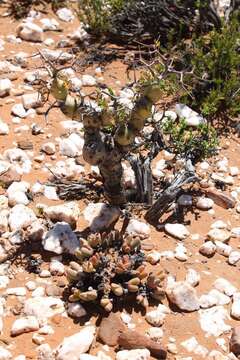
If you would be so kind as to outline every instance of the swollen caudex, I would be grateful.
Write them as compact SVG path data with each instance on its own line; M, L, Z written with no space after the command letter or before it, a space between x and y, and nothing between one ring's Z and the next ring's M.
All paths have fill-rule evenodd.
M50 92L60 104L60 108L65 115L75 120L82 121L84 126L84 138L85 142L83 150L83 157L85 161L92 165L98 165L103 179L105 194L106 198L110 203L118 205L126 203L126 197L122 182L123 171L121 161L125 154L129 152L134 144L135 138L143 129L147 118L151 116L152 107L159 99L161 95L161 91L158 85L150 85L146 86L138 97L130 114L123 120L118 120L118 113L108 107L99 112L84 103L82 97L75 97L69 94L69 85L67 79L59 72L55 72L55 76L51 84ZM111 129L111 134L105 131L106 127Z

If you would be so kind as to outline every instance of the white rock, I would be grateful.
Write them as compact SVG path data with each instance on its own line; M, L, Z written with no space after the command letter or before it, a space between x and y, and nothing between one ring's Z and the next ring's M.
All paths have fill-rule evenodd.
M156 310L153 310L147 313L145 317L148 323L152 324L151 325L159 327L160 326L164 323L164 318L165 320L166 315L170 313L170 310L165 305L159 304Z
M43 236L46 229L44 224L43 221L44 220L39 219L37 220L32 222L30 226L27 228L27 232L28 238L32 241L42 241Z
M44 238L42 242L44 249L48 251L54 252L57 254L61 254L64 252L71 253L69 254L74 254L76 250L79 246L79 241L77 237L70 227L70 225L64 222L59 222L50 230L47 233Z
M150 226L147 224L141 221L135 219L131 219L127 227L126 231L128 234L132 234L140 236L143 239L149 237L150 233Z
M136 185L136 178L134 172L131 167L127 166L123 163L123 183L125 188L128 189L134 189ZM98 168L97 169L99 168L95 166L94 168Z
M36 288L32 293L32 297L36 298L39 297L44 297L45 295L45 287L39 286L40 287L36 287Z
M196 207L201 210L208 210L212 208L214 204L214 201L212 199L204 197L200 197L202 198L199 198L196 204Z
M214 297L209 294L205 294L201 295L199 299L200 307L206 309L206 308L210 308L216 305L216 301L215 297Z
M85 75L82 76L82 82L83 86L95 86L97 83L97 81L93 76L85 74Z
M56 151L55 144L51 142L46 142L48 143L45 143L41 146L41 150L48 155L51 155L55 154Z
M165 226L165 231L169 234L178 239L182 240L188 237L190 234L186 227L182 224L173 224L167 223Z
M2 234L8 231L8 219L9 211L5 209L4 210L0 210L0 234Z
M39 330L39 323L36 317L32 316L27 316L17 319L13 324L11 330L11 336L16 336L25 333L26 333Z
M7 124L7 123L4 122L0 120L0 135L8 135L9 133L9 128Z
M191 352L197 355L204 357L208 354L208 349L207 349L198 343L197 339L194 337L192 337L180 343L188 352Z
M15 356L14 360L26 360L26 359L25 355L20 355L16 357Z
M8 161L12 164L13 164L16 171L21 175L25 173L29 173L31 170L31 161L25 151L22 150L17 148L11 148L13 149L8 149L4 151L3 156L4 160Z
M231 231L232 236L236 237L240 237L240 227L234 227L236 228L232 228Z
M187 270L186 277L186 282L190 284L193 287L197 286L199 284L200 280L200 274L194 269L190 268Z
M59 205L46 207L43 209L43 213L46 218L49 219L54 222L65 222L72 226L72 228L75 228L80 212L77 202L71 201L73 202L69 202Z
M230 297L224 294L218 290L216 289L212 289L211 291L210 289L209 295L213 297L214 299L215 297L216 305L226 305L230 303L231 301Z
M14 182L8 187L7 192L9 204L11 206L16 206L14 205L20 204L27 205L29 202L28 198L25 193L29 190L30 186L30 184L24 181L19 181L21 182Z
M39 274L39 277L43 278L47 278L52 276L51 275L50 271L46 270L47 269L43 269Z
M12 355L8 350L1 346L0 347L0 360L11 360L13 359Z
M200 306L196 291L193 287L186 282L176 282L175 284L166 290L167 294L168 297L170 301L181 309L181 310L190 312L198 310Z
M187 250L185 246L181 243L177 245L175 249L175 255L174 253L175 258L179 260L180 261L186 261L188 258L187 254Z
M10 81L7 77L6 79L0 79L0 97L3 97L9 95L12 87L11 79Z
M94 339L96 328L95 330L95 326L87 326L81 330L73 335L69 337L64 338L63 343L59 345L57 349L56 350L56 360L79 360L79 355L87 352L92 343Z
M59 23L53 18L49 19L51 18L42 18L44 19L40 19L40 24L41 22L43 31L55 31L59 29Z
M199 248L199 252L203 255L205 256L209 256L209 257L214 255L216 252L216 246L212 241L208 241L206 242Z
M25 229L33 222L38 219L37 218L33 211L33 210L21 204L17 204L10 210L9 217L9 224L11 231L22 230L20 229Z
M54 332L53 328L49 325L45 325L41 327L38 331L39 334L42 335L49 335L54 334Z
M27 109L36 108L40 106L41 106L42 103L40 94L38 92L34 92L34 93L25 94L22 96L22 100L24 108Z
M8 296L9 295L22 296L26 296L26 288L24 287L17 287L15 288L8 288L6 292Z
M56 275L60 276L64 274L65 270L64 264L57 260L52 260L50 263L49 267L50 271L50 272L52 275Z
M206 334L207 337L212 336L218 337L222 334L231 330L231 326L226 324L225 321L229 319L229 316L227 310L222 306L216 306L210 309L199 310L199 315L200 325L202 329Z
M152 327L148 329L147 332L148 335L153 341L160 342L163 336L163 332L162 328L156 327Z
M209 239L210 240L215 242L216 241L220 241L225 243L226 242L230 239L231 235L231 233L223 229L219 229L215 228L208 232L207 236Z
M223 221L222 220L218 220L216 221L211 225L211 229L227 229L228 225Z
M43 40L43 31L40 26L37 25L31 22L27 22L20 24L17 28L17 35L23 40L34 42L42 42Z
M80 91L82 87L82 83L81 79L77 78L78 77L74 77L70 79L71 89L71 90L75 92L79 92Z
M31 291L35 290L36 288L36 283L33 281L28 281L25 285L28 290Z
M231 167L229 168L230 172L230 175L233 176L237 176L239 174L239 170L238 167L234 166L235 167Z
M238 251L233 251L229 254L228 263L231 265L235 265L240 259L240 252Z
M22 104L17 104L13 105L13 106L11 110L12 114L20 118L25 118L27 115L27 113L25 109Z
M229 256L232 251L232 247L231 246L224 243L220 241L215 241L216 247L217 249L217 253L226 257L230 257Z
M38 297L30 298L26 299L25 303L24 304L24 314L28 316L35 316L38 320L40 322L57 314L62 314L65 310L63 301L61 299L49 296L47 297L42 297Z
M49 344L41 344L37 349L37 360L55 360L55 357L53 352Z
M149 360L150 358L150 353L148 349L135 349L133 350L126 350L118 351L116 355L116 360Z
M8 208L8 198L4 195L0 195L0 211L3 210L9 209ZM1 168L1 164L0 163L0 168ZM0 169L0 174L1 172L1 171Z
M221 292L222 292L228 296L232 296L233 294L237 292L236 286L235 288L228 280L227 280L223 278L218 278L214 283L214 287Z
M184 118L185 120L187 125L190 126L196 127L200 125L200 124L204 124L206 122L205 119L196 112L191 109L191 108L184 104L176 104L175 109L176 112L179 117L183 119Z
M67 138L63 138L65 139L60 140L59 147L61 155L63 155L69 157L74 157L82 155L82 151L84 144L84 139L79 135L75 133L73 133Z
M0 278L0 289L6 288L7 287L9 283L9 279L8 276L4 275L1 275Z
M151 252L147 254L146 259L150 264L154 265L158 263L160 261L161 257L161 253L160 253L157 251L154 250L152 251Z
M240 292L238 292L233 294L233 301L231 311L231 316L234 317L234 318L239 320L240 318Z
M33 334L32 338L32 342L35 344L40 345L44 343L45 342L45 338L37 333Z
M88 354L82 354L79 356L79 360L98 360L100 359L96 356L95 356Z
M67 8L62 8L58 10L57 11L56 13L60 20L67 22L71 22L74 18L74 16L71 10Z
M117 221L120 215L120 209L117 207L108 205L104 203L90 203L84 210L83 212L84 218L89 224L90 228L93 232L96 232L108 228Z
M44 195L47 199L51 200L55 200L55 201L59 200L59 198L57 194L57 190L56 187L52 186L50 186L44 185Z
M60 50L40 49L45 58L50 61L54 61L58 60L65 61L70 61L72 59L73 55L67 52L64 52Z

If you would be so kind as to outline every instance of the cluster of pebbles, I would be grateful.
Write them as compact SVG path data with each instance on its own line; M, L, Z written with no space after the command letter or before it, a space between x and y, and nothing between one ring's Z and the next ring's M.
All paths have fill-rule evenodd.
M240 214L240 174L239 145L236 139L223 139L217 155L210 160L199 163L196 169L203 195L196 197L187 192L178 198L178 205L186 209L185 222L177 223L167 222L157 230L139 218L131 218L126 232L141 241L148 268L158 272L165 269L164 300L157 299L146 306L145 312L139 311L134 300L128 300L108 314L97 307L90 308L81 302L68 301L68 281L66 275L70 259L79 247L79 233L88 227L90 232L94 233L110 228L114 223L117 229L121 224L121 210L102 203L95 204L88 201L60 201L55 187L46 184L51 172L68 180L79 178L84 174L98 174L98 169L94 167L90 169L81 157L84 140L81 123L67 119L57 109L53 109L46 124L43 113L46 109L41 103L39 95L31 84L37 79L46 79L46 69L42 68L39 48L46 58L56 62L60 57L62 64L74 59L74 55L68 49L75 41L88 42L88 36L71 10L63 8L55 14L44 15L32 10L27 18L17 25L7 17L2 19L0 45L0 220L0 360L24 360L28 359L47 360L119 360L165 358L179 360L193 360L205 358L211 360L236 360L240 353L240 287L238 276L240 261ZM98 81L104 81L117 88L124 84L123 74L117 69L124 64L113 63L105 71L99 67L90 68L87 73L79 75L71 69L66 70L73 92L84 92L96 85ZM176 115L185 117L189 126L196 126L204 121L202 117L183 104L178 104L167 114L175 119ZM153 165L153 174L158 180L167 175L167 163L174 156L164 150ZM8 261L11 254L22 246L29 256L37 248L43 257L35 253L29 258L18 257L15 262ZM130 166L124 165L124 179L126 187L133 187L136 181ZM131 106L133 94L128 90L120 92L122 105ZM97 320L99 312L103 318ZM178 166L183 166L180 159Z

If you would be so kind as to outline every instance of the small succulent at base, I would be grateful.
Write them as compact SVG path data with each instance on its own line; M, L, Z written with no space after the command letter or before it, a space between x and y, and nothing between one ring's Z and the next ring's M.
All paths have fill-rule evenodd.
M92 302L96 302L109 313L112 309L115 301L119 298L127 297L129 295L135 295L137 303L146 308L150 298L161 300L165 294L163 283L165 276L165 272L158 267L158 272L149 272L147 263L144 254L141 250L141 242L139 236L129 235L122 235L118 230L114 230L109 233L102 233L90 234L87 239L81 239L79 248L76 252L76 261L70 262L67 271L67 276L70 283L70 288L71 294L68 301Z

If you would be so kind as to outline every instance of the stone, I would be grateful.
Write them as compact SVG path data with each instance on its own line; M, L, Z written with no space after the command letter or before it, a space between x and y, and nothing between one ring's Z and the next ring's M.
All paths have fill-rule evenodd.
M59 145L60 154L68 157L74 157L81 156L84 144L84 139L79 135L75 133L73 133L68 137L60 140Z
M42 104L41 95L37 92L33 93L30 93L22 95L22 102L25 109L28 109L40 107Z
M180 310L190 312L198 310L200 308L199 301L198 296L197 298L196 290L190 285L186 282L176 282L172 287L168 288L166 292L170 302L177 306Z
M232 251L232 247L231 246L224 243L220 241L215 241L216 246L217 250L217 253L226 257L230 257L229 256Z
M218 220L216 221L211 225L211 229L216 229L214 228L221 229L227 229L228 225L223 221L222 220Z
M64 252L74 255L76 250L79 246L79 241L76 235L72 230L69 224L68 224L64 222L57 222L52 229L48 231L42 241L43 246L45 250L53 252L57 254L61 254Z
M231 316L236 319L239 320L240 320L240 293L238 292L233 294L233 301L231 311Z
M4 348L5 347L0 346L0 360L12 360L13 358L11 352Z
M50 273L53 275L61 276L65 273L65 269L64 264L59 261L54 259L55 260L51 260L49 267Z
M164 305L160 304L159 304L156 310L152 310L148 312L147 312L145 317L148 323L156 327L162 326L164 322L164 320L167 314L171 313L170 312L169 308Z
M147 336L142 334L139 332L131 330L124 330L126 331L120 333L118 340L118 344L123 348L128 350L137 349L142 349L140 348L148 349L151 355L159 359L165 359L167 355L166 351L161 344L152 340Z
M131 219L126 229L126 231L128 234L132 234L140 236L143 239L148 238L150 234L150 226L147 224L141 221L135 219Z
M36 333L34 334L33 334L32 338L32 342L37 345L40 345L44 343L45 342L45 338L42 336Z
M234 208L236 204L236 200L231 197L223 192L221 192L215 189L208 189L204 191L206 196L213 200L215 204L225 209Z
M85 75L82 76L82 82L83 86L95 86L97 83L97 81L93 76L85 74Z
M179 245L178 243L175 249L175 255L174 253L175 258L179 260L180 261L186 261L188 258L187 254L187 250L185 246L183 244L179 243Z
M49 296L59 297L62 295L62 291L63 292L61 288L54 284L51 284L46 286L46 295Z
M197 339L194 337L192 337L182 342L181 343L181 344L187 351L203 357L206 357L209 351L204 347L198 343Z
M146 259L150 264L154 265L158 263L160 261L161 257L161 253L157 251L154 250L147 254Z
M210 289L209 296L210 296L215 299L216 306L217 305L226 305L230 303L231 301L230 297L229 296L224 294L218 290L216 289L212 289L211 291Z
M122 350L117 352L116 356L116 360L149 360L150 358L150 354L149 350L145 349L136 349L134 350L129 350L131 351L126 350Z
M6 295L22 296L26 296L26 288L24 287L17 287L15 288L8 288L6 292L8 294Z
M0 182L7 187L12 183L15 181L20 181L21 179L21 175L15 170L14 166L13 166L8 163L4 161L2 163L0 160Z
M219 336L226 332L228 332L231 330L231 326L226 324L225 321L229 319L229 316L227 310L222 306L215 306L209 309L199 310L199 317L200 325L202 329L206 334L207 337L212 336L218 337Z
M55 360L55 357L53 352L49 344L41 344L37 349L37 360Z
M42 241L44 233L45 233L46 229L45 225L44 224L42 219L37 219L37 220L32 222L28 227L27 229L27 233L29 240L34 241Z
M218 241L226 243L231 237L231 233L223 229L219 229L215 228L210 230L207 235L208 239L214 242Z
M12 114L20 118L25 118L27 115L27 113L25 109L22 104L16 104L12 106L11 112Z
M43 31L40 26L37 25L31 22L27 22L20 24L17 28L17 34L22 40L34 42L42 42L43 40Z
M9 204L10 206L14 206L18 204L20 204L27 205L29 202L29 200L26 194L30 187L30 184L24 181L20 181L22 182L14 182L8 187L7 192Z
M186 277L186 282L193 287L197 286L199 284L200 280L200 274L195 270L190 268L190 269L187 270Z
M180 196L177 201L178 205L182 207L191 207L193 203L192 198L192 196L190 195L184 194Z
M208 210L212 208L214 204L214 201L212 199L204 197L200 198L199 198L196 204L196 207L201 210Z
M30 298L26 299L24 305L24 314L28 316L35 316L38 320L40 322L44 321L45 319L50 318L58 314L62 314L65 310L63 301L58 298L47 296L49 297L39 296L38 297Z
M196 112L191 109L191 108L184 104L176 104L175 109L176 112L180 119L185 119L186 123L188 126L197 127L202 124L206 123L206 120L200 115Z
M163 332L162 328L156 327L152 327L147 330L147 332L148 336L154 341L159 342L161 341L163 336Z
M59 30L59 23L53 18L49 19L51 18L42 18L44 19L40 19L40 22L42 26L43 31L54 31Z
M85 208L83 212L84 218L89 224L91 231L96 232L106 229L110 228L118 219L120 215L120 210L118 207L105 204L106 203L89 203L87 207Z
M240 252L238 251L233 251L229 254L228 263L231 265L235 265L239 262L240 258Z
M48 155L52 155L55 154L56 151L55 144L50 142L46 142L48 143L44 143L41 147L41 150Z
M72 12L69 8L61 8L57 10L56 14L60 20L64 21L65 22L69 22L73 21L74 17L74 16Z
M230 297L237 292L236 286L235 288L228 280L227 280L223 278L218 278L214 283L214 287L221 292L225 294Z
M0 135L8 135L9 133L9 126L6 124L8 123L6 123L1 120L0 121Z
M234 327L232 330L229 346L230 350L234 355L239 356L240 354L240 326L236 326L238 327Z
M14 169L21 175L25 173L29 173L31 170L31 161L29 157L26 152L18 148L15 148L11 149L7 149L3 154L4 159L14 165Z
M178 239L183 240L187 238L190 234L186 227L182 224L172 224L168 223L166 224L165 225L165 231L169 234Z
M208 241L206 242L199 248L199 252L203 255L209 257L213 256L216 252L217 247L216 246L212 241Z
M73 229L76 228L76 224L80 215L80 211L77 202L71 201L73 202L69 202L59 205L51 206L43 208L43 213L46 218L51 220L53 222L65 222L69 224Z
M17 319L13 324L11 330L11 336L15 336L30 332L37 331L39 328L39 323L36 317L32 316L27 316Z
M6 210L0 210L0 234L2 234L8 231L8 219L9 211L5 209Z
M98 334L98 338L105 344L109 345L110 346L116 346L118 343L118 338L121 332L122 331L126 330L125 326L118 316L115 313L111 312L108 316L108 317L103 318L101 322Z
M55 201L59 200L59 198L57 194L57 188L53 186L50 186L44 185L44 195L47 199L51 200L55 200Z
M11 80L10 80L7 78L3 79L0 79L0 97L4 97L10 94L11 88L12 88L12 84Z
M9 215L9 224L11 231L15 231L23 229L25 229L34 222L37 218L33 210L21 204L17 204L10 210Z
M87 315L87 311L85 309L82 304L78 303L79 302L71 303L69 302L67 307L67 311L68 315L72 317L73 318L79 318L83 317Z
M96 328L95 330L95 326L86 326L77 333L69 337L65 337L62 344L60 344L57 348L55 352L56 354L56 360L79 360L79 355L87 352L89 349L94 339Z

